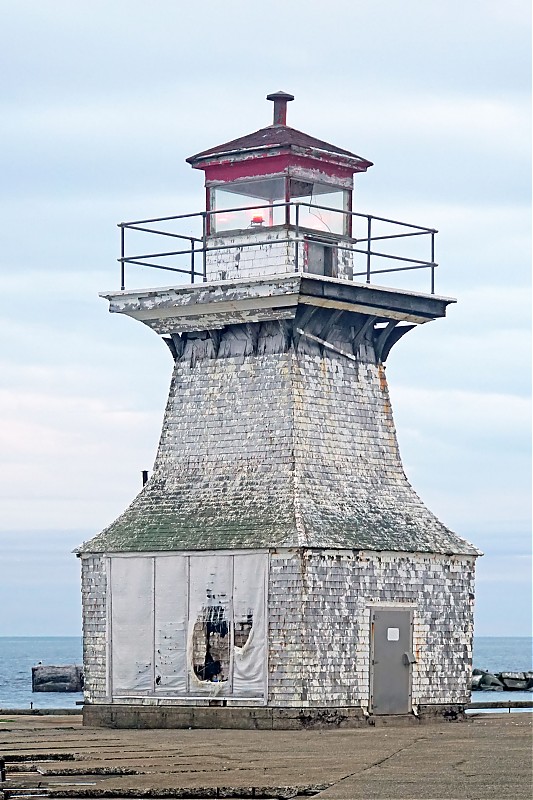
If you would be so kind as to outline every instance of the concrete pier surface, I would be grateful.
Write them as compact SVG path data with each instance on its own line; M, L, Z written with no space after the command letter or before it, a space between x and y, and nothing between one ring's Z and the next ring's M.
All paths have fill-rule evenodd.
M0 716L0 759L5 759L7 780L0 784L0 792L6 800L17 797L21 789L51 798L68 797L170 797L181 798L244 797L267 798L314 797L334 800L502 800L532 797L532 713L505 714L479 714L462 723L416 724L387 724L355 730L254 731L232 730L120 730L81 727L81 716Z

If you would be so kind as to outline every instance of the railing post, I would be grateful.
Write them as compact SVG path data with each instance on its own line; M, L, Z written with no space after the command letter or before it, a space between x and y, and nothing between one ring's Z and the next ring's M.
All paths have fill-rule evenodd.
M367 252L366 275L366 282L370 284L371 276L371 218L370 214L367 218Z
M120 225L121 235L121 247L120 276L120 280L121 290L125 290L125 265L124 261L125 255L125 229L123 225Z
M295 256L294 260L295 268L295 272L299 272L299 205L297 202L295 205Z
M431 237L431 294L435 294L435 232L432 230Z
M194 283L195 277L195 240L192 238L190 239L191 245L190 269L191 271L191 283Z
M206 257L207 251L207 212L203 212L202 217L202 261L203 281L206 282L207 280L207 261Z

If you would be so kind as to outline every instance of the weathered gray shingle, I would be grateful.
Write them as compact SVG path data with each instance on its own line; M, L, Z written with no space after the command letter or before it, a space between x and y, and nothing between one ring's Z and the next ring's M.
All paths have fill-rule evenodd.
M301 337L301 349L286 345L278 352L235 357L206 356L199 360L177 361L152 478L126 511L99 535L79 548L83 552L190 550L295 546L469 554L479 551L446 528L424 505L405 478L400 458L383 366L368 360L370 343L361 344L361 361L353 361L328 350L321 354L317 345Z

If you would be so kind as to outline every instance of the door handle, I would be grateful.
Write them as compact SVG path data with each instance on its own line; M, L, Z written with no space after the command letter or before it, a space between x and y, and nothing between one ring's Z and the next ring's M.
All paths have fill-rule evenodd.
M403 663L406 666L416 663L416 659L413 653L411 652L404 652L402 657Z

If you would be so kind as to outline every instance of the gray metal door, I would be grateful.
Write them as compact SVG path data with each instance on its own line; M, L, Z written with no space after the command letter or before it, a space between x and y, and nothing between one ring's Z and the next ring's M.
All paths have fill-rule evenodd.
M331 246L321 242L307 240L307 271L313 274L323 275L327 277L335 277L337 273L336 266L336 250Z
M374 714L405 714L411 712L411 680L412 664L415 660L412 651L412 609L376 608L371 611L371 707Z

